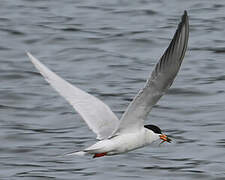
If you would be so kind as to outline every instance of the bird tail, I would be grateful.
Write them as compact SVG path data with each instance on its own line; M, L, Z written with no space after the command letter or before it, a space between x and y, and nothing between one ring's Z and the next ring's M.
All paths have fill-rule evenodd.
M84 156L88 154L87 152L81 151L77 151L75 152L64 154L66 156L71 156L75 155L80 156Z

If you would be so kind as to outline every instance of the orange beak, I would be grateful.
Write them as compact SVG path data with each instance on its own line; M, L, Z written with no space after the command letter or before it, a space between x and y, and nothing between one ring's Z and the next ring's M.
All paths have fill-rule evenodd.
M161 134L160 137L160 139L164 140L160 143L169 142L169 144L172 140L169 138L167 138L169 137L164 134Z

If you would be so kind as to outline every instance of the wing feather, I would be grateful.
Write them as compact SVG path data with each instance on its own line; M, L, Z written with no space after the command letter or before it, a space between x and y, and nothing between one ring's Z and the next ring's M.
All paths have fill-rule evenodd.
M144 121L154 105L155 105L160 98L172 84L179 70L187 48L188 39L189 35L189 26L187 12L185 11L183 15L180 23L169 46L157 64L150 77L147 81L145 87L142 89L140 91L129 105L122 117L118 128L115 133L123 132L127 132L139 129L144 126Z
M97 134L97 139L105 139L111 136L112 134L118 126L119 120L106 104L105 104L101 101L95 97L91 95L72 85L60 77L49 69L38 60L29 53L27 53L28 56L34 65L40 72L44 77L47 82L62 96L68 101L81 116L87 124L91 130Z

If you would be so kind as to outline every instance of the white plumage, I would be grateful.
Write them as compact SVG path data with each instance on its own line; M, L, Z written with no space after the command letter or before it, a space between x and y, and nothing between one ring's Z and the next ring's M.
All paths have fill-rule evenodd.
M178 26L177 30L169 46L157 64L150 77L147 81L145 86L136 96L127 108L120 121L118 119L108 106L95 97L72 85L50 70L38 60L29 53L27 54L32 62L53 88L70 103L81 116L93 132L97 134L97 137L100 141L80 152L71 153L70 155L81 155L92 154L96 157L118 154L130 151L147 145L158 139L170 142L170 140L166 135L162 134L160 129L155 126L144 126L144 121L154 105L155 105L160 98L172 84L180 68L187 47L189 32L189 28L187 12L185 11L181 22Z

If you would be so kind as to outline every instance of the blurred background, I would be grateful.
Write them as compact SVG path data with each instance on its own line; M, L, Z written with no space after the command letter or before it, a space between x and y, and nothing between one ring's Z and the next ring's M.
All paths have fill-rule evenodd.
M55 179L60 180L89 179L97 180L106 179L110 180L139 179L175 180L198 179L221 180L225 178L225 72L225 1L212 0L172 0L168 1L158 0L117 0L113 1L93 0L66 0L56 1L34 0L0 0L0 7L0 143L0 179L14 180L18 179L29 180ZM159 126L173 139L173 143L161 145L157 142L150 146L121 155L94 159L90 157L65 157L60 155L69 152L82 149L96 142L95 136L71 106L50 87L32 65L25 53L29 51L51 69L73 84L103 100L120 117L138 90L144 86L146 79L167 47L176 29L184 10L188 11L190 23L190 32L188 48L180 71L174 83L169 91L154 108L145 124L151 123Z

